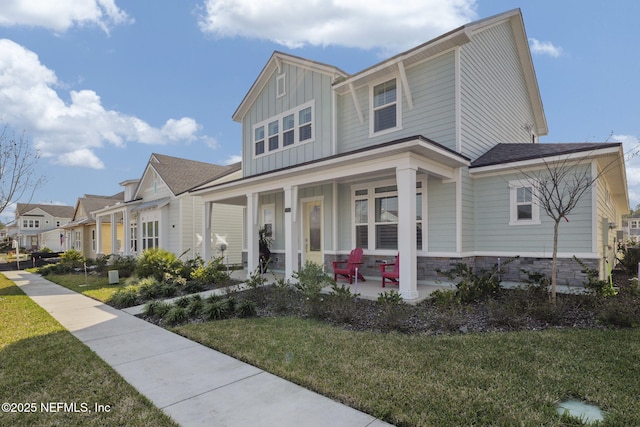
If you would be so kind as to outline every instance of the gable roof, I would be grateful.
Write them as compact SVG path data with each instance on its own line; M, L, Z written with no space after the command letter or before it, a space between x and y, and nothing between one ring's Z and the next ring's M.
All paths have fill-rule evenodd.
M336 80L341 77L343 78L349 75L338 68L333 66L277 51L275 51L270 58L236 110L232 115L233 121L241 122L244 117L259 95L268 82L273 73L280 70L283 62L289 63L299 67L323 74L331 76Z
M38 204L34 204L16 203L15 217L17 218L24 215L33 210L39 209L50 215L54 217L63 218L72 218L75 209L73 206L59 205Z
M539 160L544 158L582 153L586 154L600 150L620 147L621 143L518 143L514 144L510 143L501 143L496 145L473 162L470 167L477 168L533 160Z
M84 197L79 198L77 202L73 218L74 222L82 219L83 218L87 218L93 220L92 212L116 203L124 201L124 192L120 192L111 196L106 196L85 194ZM80 205L83 208L85 215L79 218L78 216Z
M153 153L150 158L145 174L150 167L156 172L169 188L175 196L182 194L197 186L224 176L235 171L240 170L241 164L237 163L227 166L218 165Z

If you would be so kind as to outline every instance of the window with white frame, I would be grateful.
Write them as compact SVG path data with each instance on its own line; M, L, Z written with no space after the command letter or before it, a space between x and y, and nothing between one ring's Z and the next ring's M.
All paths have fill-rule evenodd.
M157 248L159 247L159 220L151 220L146 222L142 222L142 246L143 251L148 249Z
M536 189L535 184L529 181L509 181L510 195L510 225L523 225L540 224L539 207L536 202Z
M82 250L82 235L81 231L75 231L74 234L74 249L80 251Z
M272 239L275 238L275 230L274 223L275 207L272 203L268 205L263 205L262 210L262 225L265 231L265 237Z
M36 219L37 220L29 219L24 219L23 222L23 229L28 229L26 228L32 229L36 229L40 228L40 221Z
M353 229L355 246L371 250L398 250L398 196L396 184L389 183L389 185L382 184L353 188L354 212ZM423 196L422 181L417 181L416 186L416 225L417 249L421 251L423 242L422 211Z
M289 110L279 115L257 124L253 128L253 147L254 157L256 157L281 150L289 148L298 144L312 141L314 138L314 102L312 101L295 109Z
M131 221L130 224L130 248L132 252L133 253L137 253L137 231L138 227L137 225L137 221Z
M397 85L397 81L395 78L376 85L371 87L371 123L371 134L376 134L385 131L390 131L400 127L399 121L400 113L399 93Z

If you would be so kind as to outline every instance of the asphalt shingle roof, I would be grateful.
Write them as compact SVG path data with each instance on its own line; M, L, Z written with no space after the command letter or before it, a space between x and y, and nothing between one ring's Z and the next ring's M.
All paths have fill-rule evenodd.
M75 208L73 206L57 205L40 204L16 203L15 217L17 218L24 215L33 210L38 208L54 217L61 218L72 218L74 213Z
M581 152L586 152L595 150L620 146L620 143L541 143L537 144L529 143L520 143L514 144L502 143L495 146L471 163L471 168L488 166L537 159L559 155L564 155Z
M224 176L235 171L240 170L240 163L236 163L228 166L223 166L191 160L153 153L149 163L155 170L169 187L175 196L187 191L197 186Z

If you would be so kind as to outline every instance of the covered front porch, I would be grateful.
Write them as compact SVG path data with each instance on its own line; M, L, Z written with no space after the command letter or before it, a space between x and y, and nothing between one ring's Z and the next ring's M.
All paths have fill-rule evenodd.
M400 264L400 284L397 288L404 300L413 301L426 297L432 289L418 285L418 257L428 255L427 196L432 189L441 198L446 198L446 212L441 208L428 219L432 222L439 215L447 224L446 237L448 247L442 253L455 253L458 249L456 198L461 181L460 168L468 164L468 159L425 138L415 137L353 153L347 153L258 176L250 176L226 183L198 188L192 192L204 200L204 227L203 234L207 235L216 219L211 207L216 203L239 205L245 207L244 248L244 266L247 273L255 271L260 265L260 229L268 231L272 239L272 267L283 272L283 277L290 279L306 261L322 264L329 273L332 259L345 258L353 248L362 246L367 257L393 257L400 252L403 260ZM383 290L379 284L360 283L360 287L370 296L376 296ZM212 248L205 244L204 258L209 259Z

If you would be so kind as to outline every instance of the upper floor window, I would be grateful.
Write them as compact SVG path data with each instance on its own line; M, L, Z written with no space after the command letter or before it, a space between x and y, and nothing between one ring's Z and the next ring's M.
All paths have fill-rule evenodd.
M24 229L29 228L40 228L40 222L39 220L35 220L29 219L30 220L24 219L23 220L23 224L22 228Z
M536 191L534 183L523 181L509 181L510 193L510 225L540 224L539 211L539 207L536 203Z
M312 101L295 109L287 111L280 115L263 122L259 123L253 127L253 148L254 156L259 156L293 146L298 143L308 142L314 139L314 102Z
M394 129L399 128L399 110L398 93L396 79L393 79L372 87L372 111L371 115L372 119L372 134Z

